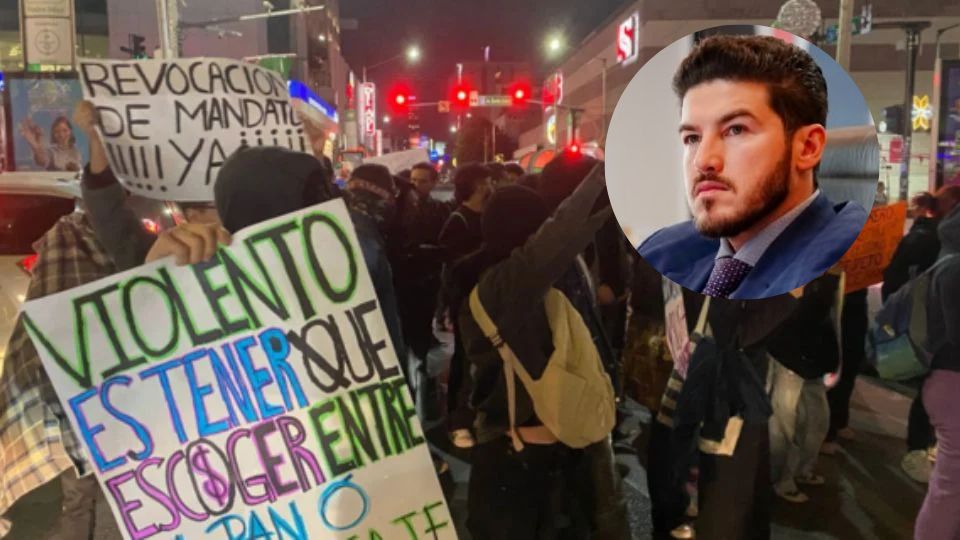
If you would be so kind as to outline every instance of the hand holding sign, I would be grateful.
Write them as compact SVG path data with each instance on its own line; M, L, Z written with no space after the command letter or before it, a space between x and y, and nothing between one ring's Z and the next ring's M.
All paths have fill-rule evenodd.
M200 224L186 223L162 232L146 256L146 262L150 262L173 255L178 265L195 264L213 259L219 244L228 245L232 242L230 234L220 226L215 224Z

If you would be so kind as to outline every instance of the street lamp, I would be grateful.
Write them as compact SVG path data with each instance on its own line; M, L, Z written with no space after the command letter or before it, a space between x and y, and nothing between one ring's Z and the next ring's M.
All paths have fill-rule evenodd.
M451 125L449 129L450 133L456 133L457 131L457 130L456 126Z
M390 116L386 115L383 118L383 123L385 124L389 124L391 119Z
M420 48L414 45L407 48L406 54L408 61L414 63L420 60L421 53Z
M551 56L555 56L560 53L564 46L564 41L562 37L558 34L549 37L547 41L546 45L548 52Z
M414 45L409 47L404 53L401 53L382 61L369 66L363 66L362 71L362 81L367 83L367 70L376 68L386 64L405 57L408 62L415 63L419 61L421 57L421 53L420 48Z

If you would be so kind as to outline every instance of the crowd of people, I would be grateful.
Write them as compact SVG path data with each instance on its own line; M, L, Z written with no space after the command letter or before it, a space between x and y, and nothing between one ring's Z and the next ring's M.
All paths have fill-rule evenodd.
M446 433L471 464L466 525L473 539L631 538L621 471L615 464L612 442L633 435L619 429L628 399L649 407L655 419L635 446L646 466L656 535L667 538L769 538L773 501L801 504L810 499L809 487L832 481L817 471L818 455L834 453L841 439L854 436L848 424L851 392L866 359L867 290L844 294L844 276L839 266L791 293L762 300L740 301L683 290L683 306L693 345L688 370L677 370L666 342L664 280L628 243L610 209L602 162L581 154L564 152L533 176L514 164L462 164L453 172L454 201L440 201L430 195L441 180L434 165L424 162L396 175L381 165L365 164L353 169L343 191L334 185L330 160L277 148L243 148L229 158L216 177L213 202L182 204L185 222L156 236L146 231L126 203L126 192L113 174L96 130L97 116L90 103L80 103L73 121L90 140L90 160L82 170L83 211L66 217L42 238L27 298L51 294L163 257L174 256L178 264L200 263L243 227L336 198L343 198L349 210L389 333L414 396L428 382L427 357L438 346L437 330L451 330L455 344L445 374ZM937 343L923 389L912 406L904 470L930 487L916 525L918 539L952 539L960 536L960 425L956 413L960 383L960 257L960 188L952 187L914 199L914 222L885 273L884 298L933 268L927 305L930 343ZM20 396L36 396L33 413L62 428L55 440L24 451L37 466L21 479L21 494L60 475L65 505L52 539L89 539L99 486L92 475L76 477L77 444L22 323L18 323L6 354L2 395L8 408ZM447 463L435 456L437 474L445 474Z

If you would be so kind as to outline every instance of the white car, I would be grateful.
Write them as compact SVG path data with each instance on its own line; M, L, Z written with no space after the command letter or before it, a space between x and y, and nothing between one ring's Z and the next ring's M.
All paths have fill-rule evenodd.
M3 369L2 361L21 305L24 301L30 278L30 273L37 258L32 245L40 238L63 216L77 210L77 202L80 198L80 186L78 180L59 172L19 172L0 174L0 374ZM174 206L133 196L130 203L143 221L146 228L154 232L174 226Z

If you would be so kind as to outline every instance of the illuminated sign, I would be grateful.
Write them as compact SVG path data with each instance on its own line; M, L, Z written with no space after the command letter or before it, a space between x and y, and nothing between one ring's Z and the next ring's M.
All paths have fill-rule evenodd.
M376 130L376 93L374 83L368 82L359 84L360 92L361 114L361 124L363 129L363 133L369 137L374 137Z
M547 118L545 129L546 131L546 138L549 144L555 145L557 140L557 128L556 124L557 120L557 116L555 112L551 112Z
M336 108L311 91L304 83L294 80L288 80L288 89L291 99L298 99L309 105L320 112L327 118L333 122L338 124L339 118Z
M933 117L933 109L928 95L922 96L913 96L913 104L911 116L912 120L912 128L916 131L930 131L930 122Z
M617 39L617 59L618 63L625 65L636 61L639 55L639 41L638 37L639 33L638 29L639 25L639 14L635 12L619 25Z

